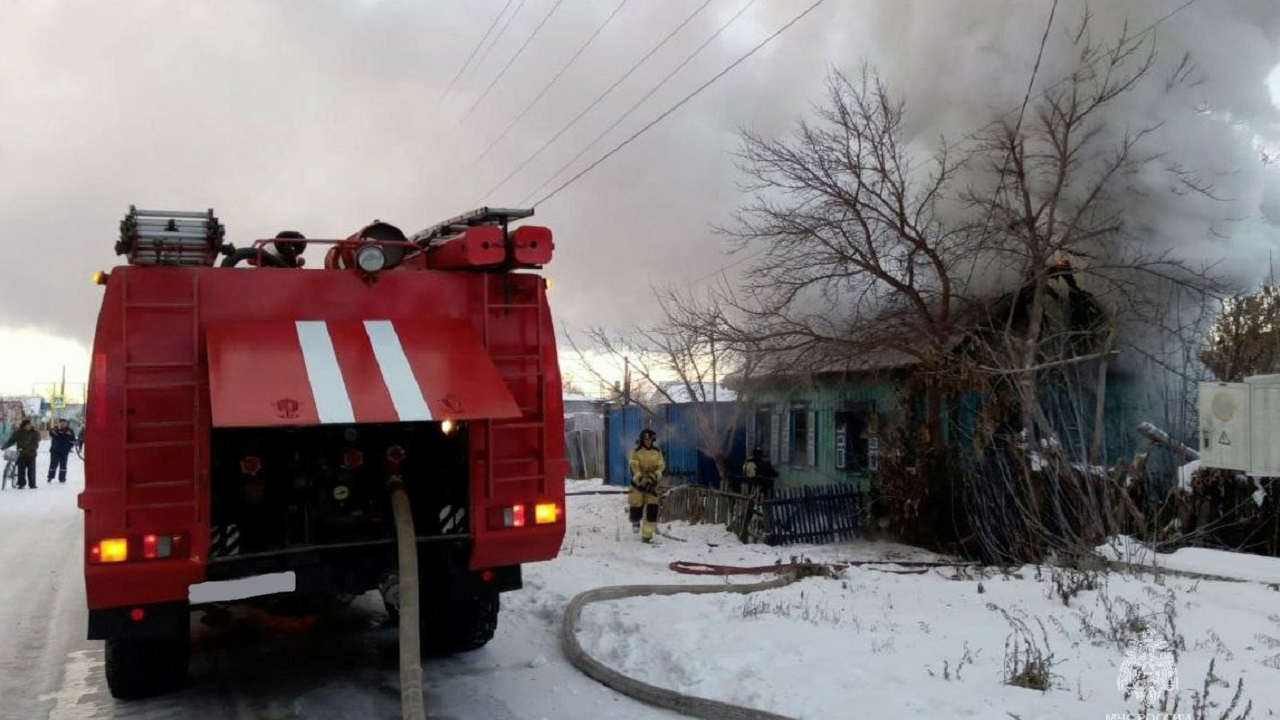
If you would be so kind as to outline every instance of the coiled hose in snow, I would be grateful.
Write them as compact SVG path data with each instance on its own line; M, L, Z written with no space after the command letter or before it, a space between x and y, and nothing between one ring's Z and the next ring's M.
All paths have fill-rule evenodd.
M706 720L795 720L787 716L689 695L656 686L628 677L593 658L583 649L577 638L576 629L582 609L590 603L651 595L702 594L732 592L745 594L783 587L806 577L830 574L831 567L809 563L795 563L758 568L728 569L714 573L702 572L697 574L734 574L744 571L752 573L774 572L780 573L777 578L759 583L732 585L645 585L605 587L587 591L575 596L568 605L561 630L562 648L571 663L583 673L608 687L648 704ZM672 563L672 569L681 572L689 572L683 563Z
M420 642L419 584L416 536L408 497L401 479L393 475L388 483L397 539L400 615L399 629L400 673L402 704L402 717L406 720L426 720L423 696Z

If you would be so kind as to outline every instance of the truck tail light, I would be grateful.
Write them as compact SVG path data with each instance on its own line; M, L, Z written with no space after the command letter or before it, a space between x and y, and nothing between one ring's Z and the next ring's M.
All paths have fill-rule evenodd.
M527 521L525 505L520 504L510 506L490 508L487 513L488 521L488 527L492 530L508 528L518 528L525 527Z
M155 535L144 535L143 542L143 559L162 559L177 556L184 544L184 535Z
M134 560L148 560L181 557L186 549L186 534L147 534L130 538L112 538L100 540L89 547L90 561L96 563L113 563Z
M549 524L557 522L560 516L560 507L554 503L541 503L536 505L534 514L535 524Z
M552 524L563 521L563 507L559 503L551 502L532 504L515 504L510 506L490 508L487 513L488 521L488 527L492 530L511 528L524 528L531 525L536 526Z
M512 507L504 509L504 526L509 527L524 527L526 523L525 505L519 504Z
M103 563L122 562L128 559L128 540L124 538L101 539L91 550L94 560Z

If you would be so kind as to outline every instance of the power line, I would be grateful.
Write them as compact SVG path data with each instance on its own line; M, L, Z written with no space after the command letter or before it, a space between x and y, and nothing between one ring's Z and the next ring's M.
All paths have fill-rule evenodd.
M746 53L731 63L722 70L649 123L643 127L547 195L536 202L535 206L547 201L588 173L677 110L700 93L753 55L825 2L827 0L818 0Z
M515 18L520 12L527 0L519 0L511 14L506 19L495 36L490 44L482 51L480 56L473 65L473 69L479 69L494 48L498 45Z
M505 75L509 69L522 54L565 0L557 0L516 52L507 62L481 95L464 114L462 120L465 121Z
M484 34L469 54L461 67L452 79L440 97L439 101L443 101L447 96L470 65L471 61L492 32L499 20L510 6L514 0L507 0L500 11L493 19L486 30Z
M701 4L644 56L612 84L601 93L585 108L581 111L497 184L485 193L486 198L504 185L515 175L535 159L597 105L668 42L695 17L713 1L705 0ZM484 202L482 198L478 203Z
M635 112L637 108L660 89L694 59L729 27L741 17L758 0L748 0L729 20L724 23L708 38L634 104L614 121L611 125L598 135L572 158L564 164L549 178L531 192L521 203L536 195L559 177L580 158L588 152L605 137Z
M473 162L479 162L495 147L504 139L515 125L529 113L532 109L576 61L620 12L630 0L622 0L606 19L577 50L560 69L552 79L547 83L543 87L533 99L497 136Z

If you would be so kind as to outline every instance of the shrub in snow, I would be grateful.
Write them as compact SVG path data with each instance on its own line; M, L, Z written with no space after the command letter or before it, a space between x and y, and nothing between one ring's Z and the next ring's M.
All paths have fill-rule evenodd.
M993 603L988 608L1000 612L1009 624L1012 630L1005 643L1004 682L1009 685L1042 691L1046 691L1061 679L1052 669L1062 661L1056 659L1050 647L1046 628L1041 620L1036 621L1040 631L1039 639L1026 622Z

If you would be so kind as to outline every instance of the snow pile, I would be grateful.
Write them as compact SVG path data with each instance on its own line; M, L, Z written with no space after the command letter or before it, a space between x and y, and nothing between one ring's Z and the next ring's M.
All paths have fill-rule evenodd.
M1138 711L1139 702L1116 689L1119 670L1144 636L1132 630L1140 627L1160 637L1181 638L1182 649L1175 663L1185 707L1191 689L1201 688L1210 659L1217 658L1216 673L1232 682L1244 677L1246 697L1258 708L1280 707L1280 683L1274 682L1280 651L1257 637L1280 637L1280 620L1271 620L1277 595L1264 585L1169 578L1074 574L1029 566L1009 573L940 567L917 574L896 574L907 567L852 567L837 579L812 578L786 588L749 595L679 595L597 603L585 608L578 632L584 647L601 661L633 677L674 690L802 718L894 717L1090 717ZM626 525L622 497L592 496L570 497L569 530L560 559L528 568L528 588L509 597L498 639L536 623L550 633L566 599L585 589L614 584L707 582L707 578L671 573L665 566L673 560L755 566L806 556L812 559L930 559L930 553L894 544L865 542L819 547L742 546L719 526L663 525L670 536L649 547L638 543ZM1280 560L1187 550L1161 557L1161 566L1217 572L1265 582L1280 582ZM1029 638L1051 660L1051 687L1044 692L1005 684L1006 640ZM669 717L625 700L627 717ZM545 667L526 672L559 674L566 663L556 652ZM1144 557L1132 542L1117 551L1129 560ZM761 578L741 575L728 582L754 582ZM599 485L589 480L569 492ZM567 705L578 718L576 697Z
M1126 536L1116 536L1109 544L1098 547L1098 552L1108 559L1159 569L1196 573L1262 583L1280 583L1280 558L1202 548L1181 548L1172 553L1158 554L1136 539Z

